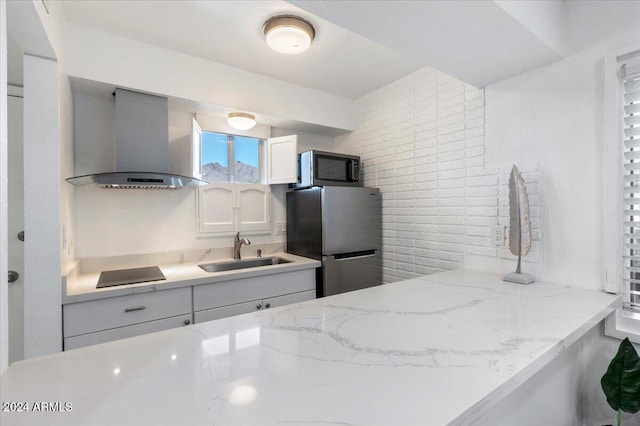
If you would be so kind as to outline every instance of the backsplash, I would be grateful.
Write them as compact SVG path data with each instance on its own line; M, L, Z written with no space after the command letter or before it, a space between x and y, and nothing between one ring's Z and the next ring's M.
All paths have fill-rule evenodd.
M506 246L498 247L491 244L492 225L508 225L508 179L511 168L510 163L499 169L485 169L484 111L484 91L427 67L357 100L357 128L353 133L336 138L336 151L361 154L365 186L380 187L383 200L383 281L388 282L462 267L465 257L490 260L514 259ZM524 177L530 197L533 237L532 251L523 259L525 271L540 258L540 208L539 167L536 163L518 165Z
M65 271L65 275L92 273L100 272L106 270L134 268L143 267L153 265L176 265L185 263L208 262L224 259L228 259L232 257L233 247L224 247L222 248L213 248L194 250L174 251L158 252L135 255L130 255L88 258L80 260L71 271ZM255 244L253 243L248 246L244 246L242 252L243 258L249 258L256 257L257 249L261 250L263 256L267 256L283 252L285 244L279 243Z
M103 189L96 185L87 185L76 188L76 247L78 259L189 250L233 247L233 234L202 238L196 237L196 191L190 187L174 191L147 191ZM281 185L272 186L271 215L271 232L266 234L241 233L255 245L277 243L284 244L284 236L275 234L275 222L287 220L284 203L285 188Z

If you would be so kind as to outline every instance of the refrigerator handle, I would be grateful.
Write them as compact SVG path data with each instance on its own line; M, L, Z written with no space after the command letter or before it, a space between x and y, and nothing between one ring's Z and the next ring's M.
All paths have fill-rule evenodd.
M376 250L359 251L358 252L339 254L327 257L332 257L336 261L340 261L358 259L372 257L376 256Z

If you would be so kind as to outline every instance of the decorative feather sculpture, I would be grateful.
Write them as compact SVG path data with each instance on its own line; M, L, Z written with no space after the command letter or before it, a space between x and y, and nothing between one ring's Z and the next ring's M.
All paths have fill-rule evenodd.
M510 273L504 276L503 280L517 283L528 284L536 280L531 274L523 274L521 271L521 258L530 252L532 240L531 233L531 226L528 195L524 181L517 167L513 165L510 176L509 185L510 220L509 239L509 247L512 254L518 256L517 268L515 273Z

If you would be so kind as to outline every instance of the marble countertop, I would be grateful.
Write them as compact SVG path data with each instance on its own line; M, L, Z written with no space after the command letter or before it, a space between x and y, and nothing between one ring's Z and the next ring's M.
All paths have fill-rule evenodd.
M203 271L197 264L216 263L234 260L230 258L220 258L171 264L157 263L167 280L115 286L96 289L100 273L99 271L83 272L73 271L62 278L62 303L66 304L119 296L194 285L205 284L293 271L316 268L322 266L320 261L282 252L267 254L263 257L281 257L292 262L255 268L251 268L211 273ZM103 266L105 270L122 268L106 263ZM253 257L245 257L242 259L250 259Z
M260 425L287 424L394 425L405 424L452 425L471 424L619 306L620 298L606 293L539 282L527 286L503 282L499 276L471 271L451 271L287 306L103 344L12 364L0 380L0 395L3 402L28 402L30 412L1 413L0 424L95 424L189 424ZM33 412L33 402L59 403L55 412ZM63 411L66 403L71 403L71 411Z

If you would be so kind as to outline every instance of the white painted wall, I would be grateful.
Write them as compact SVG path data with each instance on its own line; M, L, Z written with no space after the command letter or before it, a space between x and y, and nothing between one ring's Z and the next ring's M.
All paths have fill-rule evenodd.
M484 94L450 77L425 69L373 92L356 101L357 124L354 133L336 138L335 150L362 154L365 185L380 186L383 194L383 255L385 279L389 281L448 268L464 267L503 273L514 270L513 258L505 247L495 249L489 239L492 224L508 225L507 175L511 164L517 164L524 173L530 197L533 222L534 249L525 259L525 271L533 272L540 279L596 289L603 287L602 227L603 131L603 56L636 41L634 50L639 49L640 27L631 25L626 14L635 14L637 4L615 2L605 23L612 36L585 50L576 39L605 13L608 2L569 2L567 14L570 50L581 50L562 61L487 87ZM549 13L562 20L562 10L551 8ZM612 24L618 17L620 28Z
M106 190L94 185L88 185L76 188L76 227L77 239L76 252L78 258L87 258L181 251L199 249L232 247L234 238L230 236L196 238L196 191L190 187L175 191L152 191ZM284 186L272 186L272 233L265 235L253 235L247 232L242 232L256 245L271 243L284 243L284 236L275 234L275 221L286 221L284 198Z
M25 219L25 358L61 351L62 344L61 323L61 291L60 270L61 266L60 237L60 148L59 141L60 133L58 93L59 89L58 64L51 60L25 55L24 60L24 124L25 192L24 197Z
M353 128L352 100L235 68L102 32L68 24L67 50L69 75L131 89L209 104L224 106L248 112L286 118L291 120L338 129L349 130Z
M541 239L545 256L540 259L537 270L541 279L596 289L603 289L604 275L602 245L603 208L604 108L604 55L625 48L635 36L635 32L615 37L573 55L558 63L486 88L486 160L489 167L507 162L532 161L540 163L541 175L540 185L544 188L544 215L541 219L544 238ZM640 48L640 37L636 37L635 49Z
M25 158L30 159L25 165L25 284L25 358L61 351L61 269L65 269L75 261L74 248L73 191L62 185L64 176L73 171L73 131L71 91L66 69L65 38L65 23L63 5L59 2L47 2L47 9L41 1L35 0L12 6L15 27L12 31L27 54L38 55L29 58L30 70L25 59ZM56 61L47 61L41 57L56 58Z
M0 277L6 277L8 273L7 240L8 207L7 184L7 154L8 136L7 127L8 123L7 114L7 63L8 59L7 48L6 0L0 0L0 124ZM0 284L0 377L8 367L8 336L9 332L8 321L8 297L7 286Z
M566 24L566 34L569 53L575 53L608 38L622 36L626 33L631 33L635 40L640 39L640 29L638 25L638 16L640 16L640 2L632 0L593 0L589 1L577 0L569 0L565 2L567 19Z
M297 143L297 147L298 153L307 151L313 149L332 152L334 151L334 138L328 136L284 128L272 127L270 137L276 137L285 136L294 134L298 136Z
M503 259L514 259L505 247L499 249L490 242L491 226L508 222L507 182L511 164L509 160L490 169L485 168L484 147L484 91L427 67L357 100L357 128L353 133L336 138L335 151L360 154L363 161L364 185L381 188L383 211L383 275L386 282L462 267L467 256L476 256L486 263L498 263ZM535 262L538 256L538 164L527 161L519 164L528 185L532 208L534 248L524 262ZM515 262L511 260L503 272L515 271ZM524 269L531 271L530 263L525 263Z
M10 93L7 100L8 110L8 162L7 166L8 178L8 224L6 228L8 241L7 253L8 257L8 269L18 273L18 279L8 284L9 344L9 363L24 359L24 287L25 279L24 256L24 243L17 238L19 232L24 231L24 160L23 156L24 136L23 115L24 107L22 89L18 90L14 86L10 86ZM19 59L22 63L22 54Z
M196 191L190 187L175 191L152 191L106 190L94 185L75 187L65 181L64 185L75 188L76 252L78 258L87 258L226 247L232 247L232 237L196 237ZM114 170L114 104L112 99L78 93L74 94L75 156L76 162L75 175ZM189 175L189 163L191 120L195 114L176 109L169 109L169 122L170 172ZM254 235L247 233L254 245L273 243L284 243L284 236L275 234L275 221L286 221L285 198L286 185L273 185L272 190L272 234ZM199 115L203 128L213 131L224 131L227 127L219 127L222 122L203 115ZM261 131L268 134L268 128Z
M70 82L67 73L59 63L59 96L60 152L60 173L58 177L60 190L60 225L61 239L60 243L61 257L61 270L67 270L75 261L75 220L74 216L75 192L66 182L65 178L72 175L74 170L74 148L73 139L74 135L73 122L73 105Z

